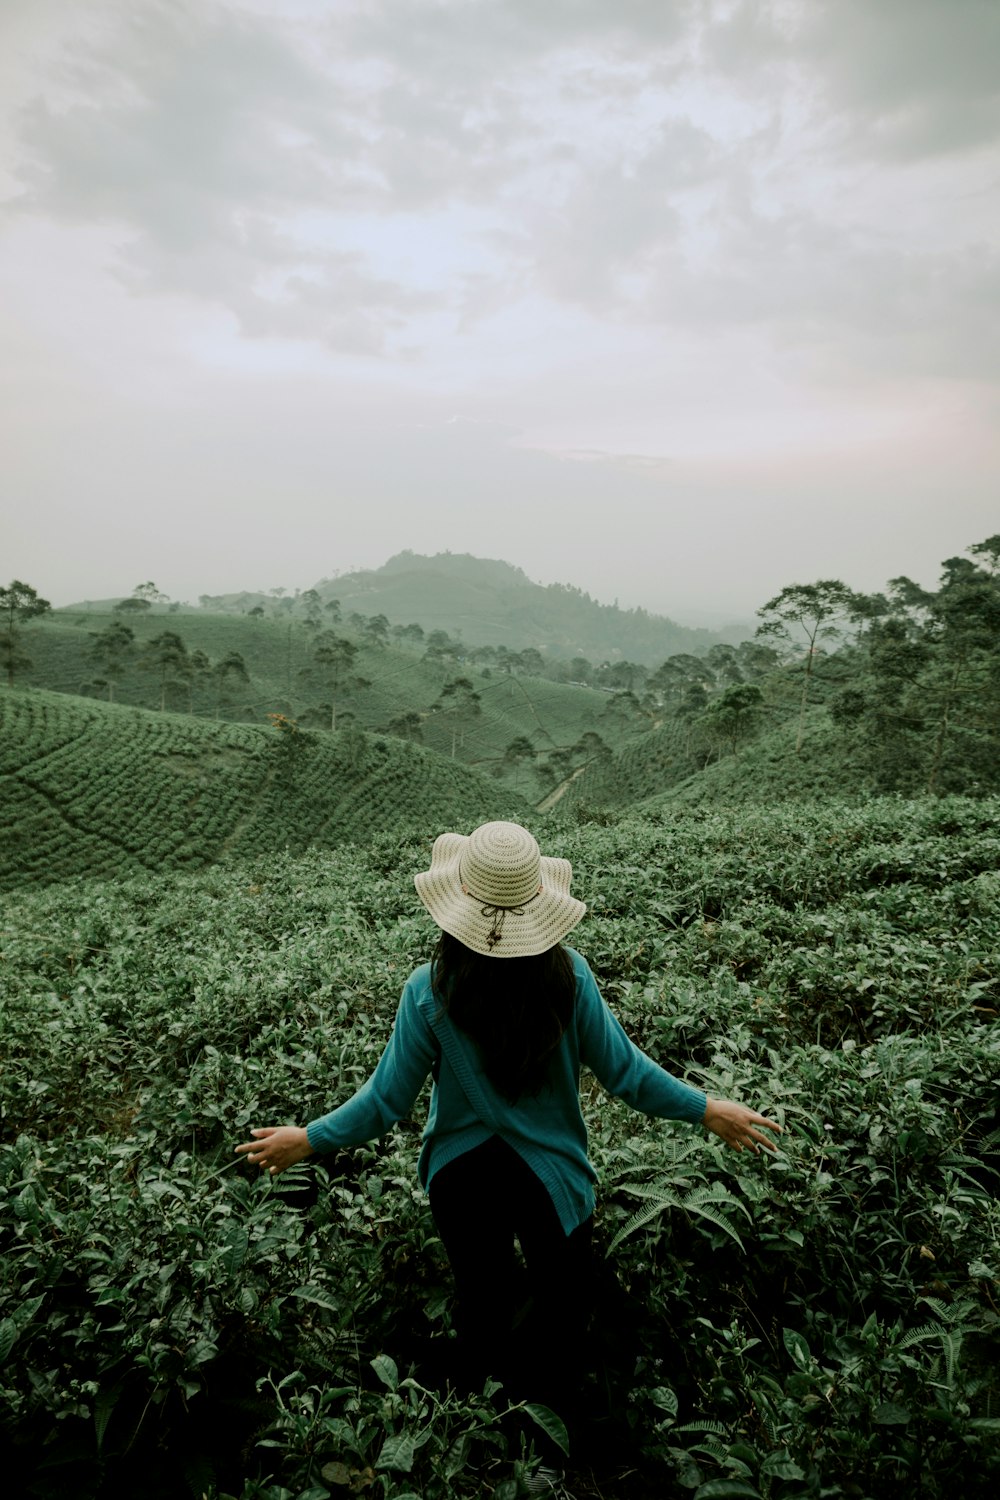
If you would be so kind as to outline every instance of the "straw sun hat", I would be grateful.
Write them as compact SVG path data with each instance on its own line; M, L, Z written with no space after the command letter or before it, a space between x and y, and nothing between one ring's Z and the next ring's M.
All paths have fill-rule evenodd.
M587 906L569 894L573 868L568 860L541 856L536 839L520 825L494 821L480 826L469 836L445 832L434 842L430 869L414 876L417 893L437 925L479 954L502 959L540 954L557 944L582 918Z

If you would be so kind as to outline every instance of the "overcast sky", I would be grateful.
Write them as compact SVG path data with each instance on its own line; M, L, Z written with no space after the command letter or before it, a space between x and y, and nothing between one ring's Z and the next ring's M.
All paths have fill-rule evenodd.
M1000 529L1000 4L995 0L102 0L0 0L0 177L2 578L22 577L55 603L126 592L149 577L175 599L242 588L299 587L405 548L505 557L542 582L561 581L697 623L747 615L785 584L832 576L869 589L902 572L931 584L941 561Z

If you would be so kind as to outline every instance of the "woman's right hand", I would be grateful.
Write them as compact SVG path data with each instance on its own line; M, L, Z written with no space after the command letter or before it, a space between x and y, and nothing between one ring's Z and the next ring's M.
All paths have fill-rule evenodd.
M771 1151L776 1149L775 1143L760 1133L759 1126L780 1134L782 1127L759 1113L734 1101L709 1099L702 1124L718 1136L728 1145L739 1152L746 1148L757 1154L762 1146Z

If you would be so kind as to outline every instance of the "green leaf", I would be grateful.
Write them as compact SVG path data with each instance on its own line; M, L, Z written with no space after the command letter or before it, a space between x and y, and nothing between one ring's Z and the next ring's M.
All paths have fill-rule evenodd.
M94 1417L97 1453L101 1453L105 1434L111 1416L122 1390L120 1383L110 1389L100 1391L95 1399L94 1410Z
M14 1320L18 1329L22 1331L32 1320L44 1301L44 1294L38 1294L19 1305L14 1312Z
M329 1484L335 1487L349 1488L351 1481L351 1471L345 1463L338 1461L334 1461L324 1464L321 1470L321 1477Z
M719 1479L708 1481L702 1484L695 1490L692 1500L749 1500L761 1500L760 1493L756 1488L743 1480L735 1479Z
M370 1361L371 1367L380 1381L392 1392L396 1392L399 1384L398 1368L394 1360L389 1355L381 1354Z
M340 1312L339 1306L329 1295L316 1288L305 1286L290 1291L289 1295L314 1304L331 1312Z
M238 1228L230 1235L223 1253L222 1260L223 1268L228 1276L234 1276L246 1258L249 1245L249 1232L244 1228Z
M524 1409L531 1418L562 1451L568 1455L569 1451L569 1439L565 1425L559 1416L548 1407L537 1403L526 1403Z
M669 1387L653 1387L648 1390L647 1395L654 1405L659 1409L666 1412L670 1417L675 1418L677 1414L679 1406L678 1398L675 1392Z
M449 1447L443 1460L442 1469L445 1479L452 1479L465 1467L471 1444L471 1435L467 1432L460 1435Z
M785 1328L782 1333L785 1349L794 1362L802 1368L806 1367L810 1361L810 1352L807 1342L801 1334L794 1330Z
M12 1319L6 1317L0 1324L0 1364L4 1363L10 1355L17 1338L17 1329Z
M388 1469L405 1473L411 1472L416 1454L416 1445L412 1436L406 1433L388 1435L375 1464L375 1469Z

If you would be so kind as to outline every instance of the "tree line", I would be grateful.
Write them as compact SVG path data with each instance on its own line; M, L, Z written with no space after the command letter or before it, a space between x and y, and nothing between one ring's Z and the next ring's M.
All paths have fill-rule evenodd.
M385 614L343 616L339 602L308 589L290 600L309 638L308 659L297 675L299 690L310 698L298 721L335 731L354 718L347 713L374 685L357 670L360 648L406 648L449 673L435 700L406 708L381 726L384 732L419 742L428 728L442 734L455 759L482 713L483 683L493 677L540 677L602 689L608 698L601 712L573 744L557 744L541 724L535 736L517 735L494 759L493 772L518 782L527 769L543 795L590 765L608 765L616 744L666 725L681 735L693 769L723 755L737 756L767 725L796 711L796 753L802 753L807 716L814 703L824 704L874 790L902 792L993 789L1000 781L1000 536L992 536L944 562L938 588L929 591L904 575L890 580L882 592L860 593L835 578L787 586L757 611L761 622L754 638L737 646L716 644L703 655L676 653L654 668L626 660L593 663L585 658L552 659L533 647L518 651L492 644L469 647L442 629L426 632L419 624L391 625ZM164 630L140 645L129 621L166 598L148 581L119 603L111 624L91 635L90 659L98 671L91 685L113 702L118 684L133 663L152 674L160 709L209 697L215 717L232 710L234 694L251 686L244 656L232 650L213 662L201 650L189 650L177 629ZM10 685L32 665L24 650L24 627L51 610L31 586L17 580L0 592L0 659ZM275 590L276 604L286 603L286 590ZM255 619L264 614L259 604L247 612ZM479 673L479 687L465 669Z

